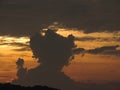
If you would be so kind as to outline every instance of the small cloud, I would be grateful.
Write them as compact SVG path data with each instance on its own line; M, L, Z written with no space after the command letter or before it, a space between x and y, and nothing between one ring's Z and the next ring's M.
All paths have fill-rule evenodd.
M87 53L93 54L97 54L110 55L118 55L116 56L120 55L120 50L118 50L116 49L120 46L118 45L114 45L116 46L105 46L98 48L87 50Z
M11 50L18 51L28 51L32 50L28 47L23 47L21 48L17 49L13 49Z
M82 37L76 37L75 40L78 41L91 41L96 40L96 38L91 36L86 36Z
M83 48L77 48L73 50L74 55L75 54L79 54L85 51L85 49Z

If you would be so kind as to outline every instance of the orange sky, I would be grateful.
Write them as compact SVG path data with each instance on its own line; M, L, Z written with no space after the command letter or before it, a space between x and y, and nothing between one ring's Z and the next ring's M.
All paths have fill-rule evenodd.
M75 59L72 61L70 65L64 68L64 72L74 80L79 81L85 81L83 82L90 81L100 82L107 81L120 81L120 70L119 72L120 65L120 61L119 59L120 57L115 55L111 55L95 54L90 54L86 53L82 58L82 55L76 55ZM29 49L28 47L29 45L29 38L27 37L18 37L4 36L0 36L0 77L0 82L5 82L10 81L15 78L16 78L16 65L15 63L19 57L24 58L25 60L25 67L29 68L27 69L33 68L38 65L37 60L36 60L32 58L32 53ZM67 36L68 34L72 34L76 37L80 39L75 42L79 48L92 49L104 46L109 46L120 45L119 40L120 42L120 32L108 33L109 32L92 33L86 34L81 30L82 31L64 29L60 29L56 32L64 36ZM23 50L22 48L28 48ZM119 47L118 49L120 49Z

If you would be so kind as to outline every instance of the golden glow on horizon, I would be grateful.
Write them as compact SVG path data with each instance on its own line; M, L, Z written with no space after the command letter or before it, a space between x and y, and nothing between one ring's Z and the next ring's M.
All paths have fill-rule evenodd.
M57 33L66 37L70 34L72 34L76 37L81 39L82 38L88 38L88 41L87 39L85 40L80 40L75 42L79 48L80 47L87 49L93 49L99 47L105 46L120 45L119 40L120 42L120 32L99 32L89 33L87 34L82 31L84 30L79 31L77 30L73 30L59 29L57 32ZM89 38L93 38L95 40L89 40ZM88 44L89 42L89 46Z
M81 31L73 30L60 29L58 29L57 33L61 35L66 37L67 36L70 34L72 34L76 37L80 37L81 35L81 37L85 35L81 29Z
M120 65L119 56L115 56L113 55L109 56L101 55L97 55L85 54L84 58L83 56L82 58L81 55L76 55L75 60L69 66L64 69L65 73L73 79L77 81L81 81L79 80L86 81L90 80L93 81L105 80L109 81L116 80L120 81L119 75L120 77L120 71L116 69L120 68ZM23 47L24 46L17 45L19 46L12 44L14 43L26 45L29 45L29 37L18 37L4 36L0 36L0 67L1 65L0 74L0 82L4 82L9 81L16 77L16 65L15 63L17 59L18 58L20 57L25 59L25 67L30 68L32 68L38 65L37 61L32 58L32 52L26 50L22 52L23 51L16 51L13 49L19 49ZM72 34L76 37L81 39L80 40L74 42L78 45L76 46L87 49L91 49L104 46L120 45L120 32L114 33L107 32L93 33L89 33L87 34L82 31L62 29L60 29L56 32L66 37L67 36L70 34ZM86 37L89 38L95 38L90 40L88 39L87 41ZM118 49L120 50L120 46ZM109 76L107 75L110 74ZM113 72L115 73L112 73Z

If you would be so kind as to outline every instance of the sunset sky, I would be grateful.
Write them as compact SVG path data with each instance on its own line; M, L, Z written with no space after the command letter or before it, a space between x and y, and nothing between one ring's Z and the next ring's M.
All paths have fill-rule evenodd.
M0 82L8 82L16 78L16 74L17 68L15 63L19 57L24 58L25 60L25 65L28 69L36 67L38 64L36 59L32 58L32 52L29 46L29 37L35 33L40 31L41 29L52 28L58 29L57 33L65 37L72 33L75 37L75 42L78 48L85 48L85 51L75 56L74 60L66 67L64 67L64 72L71 78L76 81L85 82L91 81L92 82L120 82L120 40L120 0L1 0L0 3Z

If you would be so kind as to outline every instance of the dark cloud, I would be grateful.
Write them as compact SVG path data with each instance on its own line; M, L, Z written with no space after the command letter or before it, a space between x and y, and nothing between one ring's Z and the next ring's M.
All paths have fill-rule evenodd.
M119 31L120 29L119 22L120 24L120 0L43 0L19 0L10 0L12 1L6 0L2 0L2 4L0 10L1 15L0 16L0 34L23 35L29 35L33 33L35 31L39 31L40 28L45 27L50 25L51 23L56 21L61 23L67 27L71 28L75 28L84 29L84 31L88 33L91 32L95 32L107 30L110 31Z
M31 36L30 41L30 47L32 50L33 54L35 58L38 58L38 63L41 63L37 67L29 70L24 69L26 68L23 68L23 64L22 63L22 68L18 68L18 72L20 76L16 75L18 76L18 79L13 81L14 84L29 85L33 86L34 85L45 85L56 88L64 90L79 90L76 83L73 81L67 76L66 76L62 70L65 65L66 67L73 58L71 58L75 56L73 55L77 53L81 53L79 52L84 50L80 48L76 48L75 44L74 43L74 36L72 35L68 35L68 37L64 37L54 32L56 31L52 30L47 30L45 33L45 35L42 35L42 31L41 33L36 33L35 35ZM25 70L27 71L25 72L24 72Z
M18 70L17 75L19 78L23 78L25 75L27 70L28 69L24 68L24 60L22 58L18 58L17 62L16 63Z
M73 53L78 54L79 54L85 51L85 49L83 48L77 48L73 50Z
M114 46L105 46L98 48L88 50L87 53L93 54L97 54L110 55L115 55L119 56L120 54L120 50L118 50L116 49L120 46L118 45Z

